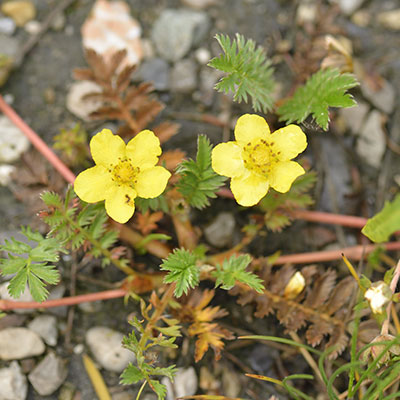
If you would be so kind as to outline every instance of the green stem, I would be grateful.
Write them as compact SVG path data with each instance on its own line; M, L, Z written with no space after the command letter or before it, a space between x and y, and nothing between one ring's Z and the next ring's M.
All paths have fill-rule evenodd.
M139 399L144 388L147 383L147 380L144 380L144 381L140 388L136 397L136 400L140 400Z

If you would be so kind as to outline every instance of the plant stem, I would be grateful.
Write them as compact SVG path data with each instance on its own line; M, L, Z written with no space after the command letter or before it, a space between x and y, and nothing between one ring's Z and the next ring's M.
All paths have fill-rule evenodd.
M140 400L139 399L144 388L147 383L147 380L144 380L144 381L140 388L136 397L136 400Z
M386 312L386 318L383 323L382 326L381 331L381 335L385 335L389 333L390 316L392 304L392 301L390 301L387 307ZM390 290L391 288L393 294L395 293L398 281L399 281L400 275L400 258L397 264L390 284Z

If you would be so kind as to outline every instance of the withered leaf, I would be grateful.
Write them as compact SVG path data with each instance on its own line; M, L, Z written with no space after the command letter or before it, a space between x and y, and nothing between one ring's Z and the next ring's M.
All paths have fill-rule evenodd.
M159 139L161 143L164 143L177 133L180 127L180 125L176 123L165 121L158 125L152 128L152 129L155 134Z
M336 278L336 272L333 270L328 270L321 275L315 282L313 286L312 290L310 290L304 304L309 307L316 308L322 305L328 298L335 284Z
M329 299L324 308L325 312L330 315L334 314L337 311L345 304L349 301L356 288L356 282L352 276L348 276L340 281L335 287Z
M73 75L74 79L79 80L84 80L93 81L95 80L95 76L92 70L88 68L75 68L73 71Z
M325 321L318 319L314 324L310 325L306 332L306 337L307 341L310 345L314 347L318 345L322 340L324 336L330 333L332 329L332 325L328 323Z

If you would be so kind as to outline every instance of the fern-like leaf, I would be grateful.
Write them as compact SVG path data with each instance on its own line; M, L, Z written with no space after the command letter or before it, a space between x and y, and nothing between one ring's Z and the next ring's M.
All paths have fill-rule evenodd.
M356 106L356 102L353 98L347 91L359 84L353 74L346 73L341 74L338 69L328 68L330 69L322 69L317 72L308 79L304 86L298 88L291 99L278 108L277 112L280 116L280 121L284 121L288 123L296 122L301 123L311 114L319 126L327 131L329 120L329 116L328 107L339 107L344 108Z
M201 209L209 205L209 198L216 198L216 192L223 184L226 178L215 173L211 166L211 153L212 147L207 137L201 134L198 138L198 147L196 161L190 159L184 161L178 166L177 171L181 176L181 177L177 185L178 190L190 205L196 208Z
M266 112L272 109L273 103L272 93L275 85L271 63L267 58L262 47L256 47L255 42L250 39L246 40L242 35L236 33L236 39L231 41L228 36L220 35L215 36L224 52L218 57L212 59L208 65L224 72L228 74L216 84L216 90L227 93L231 90L234 94L234 100L238 102L248 102L248 96L251 97L253 109L256 111L262 111Z

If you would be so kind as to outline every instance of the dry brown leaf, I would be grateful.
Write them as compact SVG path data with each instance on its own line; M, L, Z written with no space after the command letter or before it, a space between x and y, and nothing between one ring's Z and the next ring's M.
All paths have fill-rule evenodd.
M163 218L164 214L164 213L160 211L152 213L151 214L149 210L145 212L147 213L141 214L143 213L137 213L135 217L134 224L135 228L137 229L145 236L147 235L158 228L157 222L161 220Z

